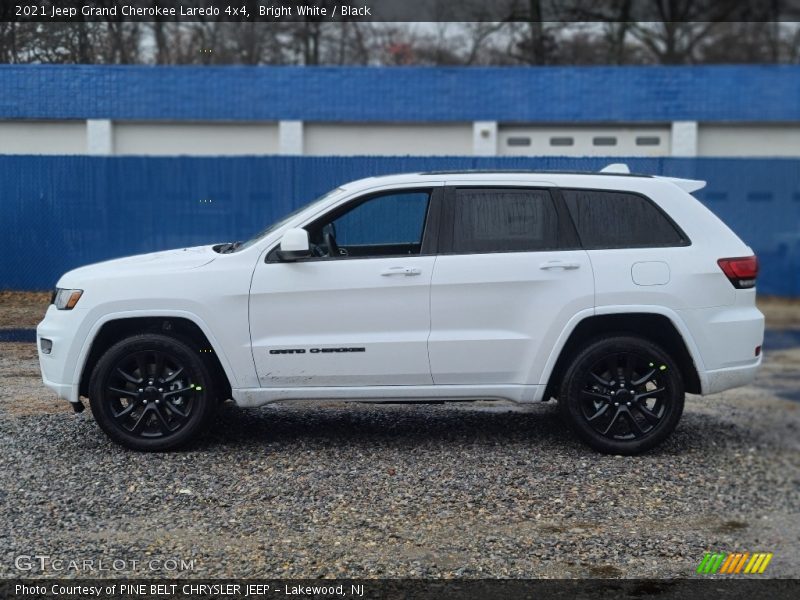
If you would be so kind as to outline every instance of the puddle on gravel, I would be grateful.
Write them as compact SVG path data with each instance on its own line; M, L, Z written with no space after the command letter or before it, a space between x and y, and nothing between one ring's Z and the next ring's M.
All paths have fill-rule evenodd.
M764 339L764 347L765 351L774 350L783 350L796 347L800 347L800 329L766 329Z
M0 342L23 342L36 343L36 333L35 329L0 329Z

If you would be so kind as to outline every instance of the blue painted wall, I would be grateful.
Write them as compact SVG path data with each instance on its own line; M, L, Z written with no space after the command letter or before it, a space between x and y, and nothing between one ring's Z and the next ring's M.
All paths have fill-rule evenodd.
M0 156L0 289L51 289L61 273L74 267L114 257L157 250L246 238L297 206L346 181L373 175L423 170L481 168L598 170L610 161L602 158L343 157L274 157L188 158ZM697 195L757 252L763 264L758 289L763 293L800 297L800 159L657 159L625 158L632 171L704 179L710 184Z
M668 122L673 120L778 122L800 120L800 65L722 66L574 67L499 68L241 67L181 67L58 65L1 65L0 70L0 116L10 119L226 120L387 121L414 122L492 120L530 122Z

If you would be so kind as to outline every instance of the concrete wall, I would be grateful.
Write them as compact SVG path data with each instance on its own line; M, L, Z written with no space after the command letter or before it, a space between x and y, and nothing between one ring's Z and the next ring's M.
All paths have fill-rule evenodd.
M304 124L304 154L310 155L473 155L472 123L456 124L399 124L321 123L308 123Z
M278 126L274 123L147 123L126 122L113 124L113 153L119 155L261 155L278 153Z
M197 156L285 155L450 156L617 156L800 157L800 123L768 124L707 123L688 121L654 124L511 124L493 121L454 123L338 123L291 121L270 122L122 121L92 119L67 121L0 120L0 154L51 155L55 154Z
M793 157L800 156L800 123L788 123L786 124L754 124L750 125L728 124L699 124L698 151L700 156L760 156Z
M63 154L87 154L86 121L75 121L0 121L0 154L40 154L44 155Z

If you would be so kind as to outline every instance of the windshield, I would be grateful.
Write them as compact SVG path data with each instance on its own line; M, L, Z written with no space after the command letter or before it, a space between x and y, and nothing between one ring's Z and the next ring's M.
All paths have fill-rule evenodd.
M316 204L321 203L330 197L330 196L343 190L343 188L336 188L329 191L323 195L301 206L277 221L273 223L250 239L241 244L236 247L235 251L239 251L253 245L270 233L284 225L298 214Z

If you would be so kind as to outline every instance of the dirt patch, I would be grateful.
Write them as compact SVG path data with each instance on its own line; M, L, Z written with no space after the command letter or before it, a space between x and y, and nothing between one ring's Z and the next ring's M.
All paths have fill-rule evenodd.
M757 296L757 304L759 308L765 315L767 328L775 329L790 328L800 328L800 299L796 298L784 298L768 296Z
M0 389L0 410L5 414L17 416L69 413L73 411L67 402L60 399L42 384L35 344L21 343L0 343L0 379L3 383Z
M748 524L744 522L735 520L728 520L720 524L715 530L720 533L727 534L734 533L747 528Z
M587 569L590 575L597 578L617 578L622 576L623 572L619 569L610 565L589 565Z
M0 291L0 328L34 328L43 318L50 300L50 292L26 292Z

